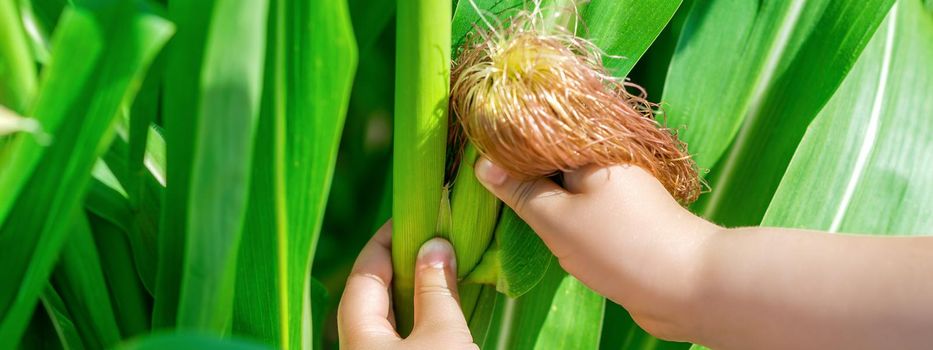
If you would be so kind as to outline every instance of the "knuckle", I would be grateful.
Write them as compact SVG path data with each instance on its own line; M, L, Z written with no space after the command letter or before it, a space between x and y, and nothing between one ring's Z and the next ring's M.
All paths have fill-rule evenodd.
M410 337L402 341L404 343L409 343L411 348L418 348L417 345L430 344L447 344L444 349L469 350L479 350L480 348L473 340L472 336L469 331L465 326L452 324L448 325L435 325L429 328L416 328Z
M356 284L361 283L365 281L374 281L384 287L388 287L387 283L381 278L378 276L370 273L360 272L353 272L348 279L348 284L352 283Z
M453 297L453 294L450 289L445 286L429 284L423 284L416 288L415 294L417 297L434 296L438 296Z

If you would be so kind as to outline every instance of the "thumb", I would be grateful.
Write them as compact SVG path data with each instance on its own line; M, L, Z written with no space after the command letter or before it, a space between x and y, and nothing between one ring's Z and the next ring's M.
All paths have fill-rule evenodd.
M440 329L468 329L464 316L459 305L457 290L456 263L453 248L449 242L440 238L433 238L425 243L419 250L416 265L414 307L415 315L413 335L422 332L431 332Z
M477 178L487 189L510 207L523 219L536 230L550 226L549 221L557 217L562 217L567 213L562 213L563 209L568 209L564 203L568 200L571 194L549 179L543 178L527 181L521 181L509 175L506 170L494 164L487 157L482 157L477 162L475 166Z

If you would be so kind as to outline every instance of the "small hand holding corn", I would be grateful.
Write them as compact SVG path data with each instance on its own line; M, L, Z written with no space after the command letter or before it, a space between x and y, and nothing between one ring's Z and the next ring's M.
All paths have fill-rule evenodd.
M523 182L483 157L475 166L478 179L528 223L557 257L562 267L591 288L626 308L639 326L661 339L687 341L718 349L826 349L928 348L933 339L933 299L932 260L933 236L893 237L844 234L795 229L761 227L721 228L683 209L658 180L639 166L621 165L602 167L589 166L563 174L563 187L546 178ZM892 298L892 287L899 292Z
M678 203L658 180L638 166L621 165L604 167L587 167L564 174L564 188L545 177L530 181L521 181L509 175L507 171L482 157L476 164L477 176L486 187L508 205L534 229L559 260L562 267L594 290L626 308L638 324L654 335L671 340L687 340L683 330L691 327L684 324L695 293L691 267L696 265L698 250L704 238L718 227L691 214Z
M594 290L626 308L636 322L648 332L663 339L689 341L717 349L814 348L878 349L892 347L926 349L933 340L933 299L928 297L933 291L932 236L890 237L845 234L783 228L755 227L724 229L685 210L662 184L647 171L634 165L590 166L563 173L563 187L546 178L522 181L483 157L475 165L477 178L494 194L515 210L536 232L558 258L562 267ZM427 242L419 252L415 281L415 328L409 337L402 340L395 331L386 280L391 281L390 226L385 225L359 256L341 302L338 318L342 349L477 349L458 306L453 255L450 245L439 238ZM897 297L891 297L892 286L899 286Z
M392 276L391 249L391 221L382 226L366 245L359 256L348 279L338 311L338 326L341 349L477 349L459 306L456 276L456 262L452 246L446 240L435 238L425 243L419 251L415 275L415 326L408 338L402 339L395 330L395 321L389 293Z

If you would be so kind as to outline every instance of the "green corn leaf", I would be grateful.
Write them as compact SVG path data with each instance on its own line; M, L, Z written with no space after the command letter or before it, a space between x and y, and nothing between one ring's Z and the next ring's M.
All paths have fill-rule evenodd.
M378 38L386 28L395 14L396 6L396 1L390 1L347 0L353 25L353 31L356 36L356 40L361 51L370 49L375 43ZM361 59L364 59L361 54Z
M245 219L253 143L260 99L267 10L268 1L218 1L213 11L204 50L204 64L199 81L201 94L197 117L189 187L184 256L177 309L177 323L180 328L223 334L232 318L233 292L235 281L236 262L242 228Z
M604 350L619 350L628 349L651 350L685 350L691 347L691 343L672 342L664 341L654 337L646 332L637 325L626 310L617 304L607 301L606 303L599 349Z
M130 200L134 207L140 208L140 202L146 200L145 182L150 174L146 167L146 158L151 125L157 117L160 92L166 58L164 51L154 61L130 109L127 135L128 145L125 159L127 178L123 182Z
M54 329L61 347L65 349L85 349L80 335L72 317L63 300L51 285L47 285L41 296L42 304ZM30 336L28 329L20 345L24 348L41 348L38 346L30 346L27 342ZM43 315L39 315L38 313L32 317L34 325L37 319L41 319Z
M275 71L277 53L275 49L277 30L275 23L279 21L277 7L282 5L279 0L271 0L270 5L270 17L261 112L256 137L247 217L238 259L236 289L234 300L233 331L238 334L244 334L271 344L286 347L289 333L283 319L291 318L287 304L287 295L284 286L290 276L283 275L288 272L281 260L285 257L280 251L280 240L287 236L286 210L282 169L284 158L281 145L284 136L280 126L285 116L275 111L275 98L278 92L276 81L280 77Z
M67 6L74 1L71 0L19 0L19 4L23 7L21 10L27 10L23 14L24 21L31 20L36 28L36 32L39 36L34 36L31 30L27 33L35 43L34 46L39 46L39 49L45 51L44 55L48 56L48 38L50 33L53 33L60 21L61 16ZM37 59L45 65L47 62L47 56L44 60L41 56L37 55Z
M163 124L165 128L166 186L159 225L157 271L154 295L153 328L158 329L175 325L179 297L189 204L188 202L198 117L202 92L200 85L191 80L201 78L209 23L213 12L214 0L194 1L172 1L168 3L169 16L177 26L177 33L167 48L163 86Z
M85 208L96 215L107 220L112 224L117 226L126 231L131 225L129 221L133 215L133 211L127 198L120 194L118 190L103 182L95 178L90 183L88 187L84 203Z
M132 337L149 331L151 318L151 312L150 308L151 300L140 279L126 232L108 221L93 215L89 216L93 237L99 252L100 266L106 279L107 287L110 291L114 311L120 331L124 338Z
M759 11L757 3L747 1L718 0L714 1L701 1L693 6L686 20L667 74L662 101L668 125L673 128L687 128L679 134L682 141L686 142L690 152L701 169L710 169L726 149L742 120L742 111L732 111L747 100L749 86L739 91L729 84L747 84L748 79L742 79L741 75L762 65L764 58L753 56L756 60L751 62L753 55L743 54L747 43L763 53L765 49L763 40L754 35L765 38L770 34L773 38L776 24L765 20L781 15L782 10L776 1L771 3L771 10L760 15L760 29L756 29L756 15ZM745 70L737 70L739 62L743 63ZM696 89L697 84L703 84L704 88Z
M15 201L0 229L0 245L18 248L0 257L0 265L9 267L0 272L1 284L21 287L0 290L0 338L14 342L18 340L51 271L60 248L67 236L68 225L79 206L95 160L111 139L110 129L119 105L132 95L133 88L139 84L140 74L172 32L172 25L156 16L143 12L130 3L100 3L90 7L77 6L64 13L53 40L53 55L44 73L33 114L53 137L54 142L46 149L28 135L16 135L0 160L0 186L5 194L20 193L22 188L29 188L29 196L0 195L0 201Z
M183 350L269 350L273 349L266 345L249 340L234 338L224 338L202 334L188 333L183 332L179 333L159 333L145 336L127 341L114 348L120 350L160 350L164 349Z
M482 308L483 306L477 304L484 290L487 286L482 284L470 283L460 283L458 286L458 292L460 299L460 307L465 319L469 323L475 323L469 318L473 315L477 308Z
M823 16L814 21L812 34L805 39L799 38L799 45L792 41L789 46L800 47L792 61L785 67L777 66L779 74L773 76L771 87L763 99L753 100L744 123L737 136L734 144L710 178L715 190L710 195L704 209L704 216L727 225L759 224L776 187L808 125L842 81L890 7L894 0L877 0L854 4L831 1L822 8ZM802 89L799 82L813 77L820 77L805 85L811 89ZM803 11L808 14L820 8L810 8L814 3L808 1Z
M17 134L6 146L3 153L0 153L0 192L6 194L0 198L0 223L6 218L19 194L35 168L45 149L40 141L30 134ZM92 71L94 61L101 53L101 39L85 43L74 57L69 57L69 67L65 67L61 64L51 65L46 70L48 76L55 77L67 74L70 79L58 79L46 78L43 94L38 99L72 101L79 97L81 85ZM54 135L67 113L66 109L48 102L40 101L38 110L31 111L45 131ZM73 20L71 26L80 27L59 33L57 47L63 51L71 51L71 46L78 46L81 41L78 36L85 31L93 33L93 24L84 24L81 19Z
M47 18L40 17L44 13L40 13L40 10L47 11L46 8L36 9L44 5L38 3L44 1L33 1L19 0L19 11L23 24L28 23L26 34L28 43L35 61L44 66L48 63L50 55L49 48L49 38L55 23L49 23ZM59 16L65 5L63 1L57 0L43 2L60 2L60 4L54 4L56 13Z
M660 103L664 101L660 99L663 94L666 76L677 45L678 39L683 29L685 21L696 0L684 0L678 8L675 14L641 58L632 69L627 77L640 86L646 91L649 100ZM666 125L667 121L662 114L658 115L659 122ZM674 130L680 131L676 127Z
M54 288L71 313L72 319L77 327L86 347L93 349L105 348L115 345L122 337L110 299L109 290L103 271L88 219L82 212L73 216L73 228L62 250L60 260L52 279Z
M32 52L29 48L24 25L19 14L17 0L0 0L0 104L20 113L25 112L35 93L37 84L36 69ZM4 211L0 206L0 214Z
M451 24L449 15L452 5L450 0L398 1L397 14L395 112L393 144L393 222L392 253L395 272L393 280L396 315L400 332L407 335L413 324L413 289L416 254L421 245L435 235L436 222L443 188L447 134L447 106L449 91Z
M457 49L464 44L468 37L468 33L473 32L476 26L485 30L490 29L483 20L484 17L490 24L494 25L498 24L497 20L505 18L510 14L516 11L524 9L526 3L522 0L465 0L457 2L454 13L451 26L451 37L453 57L456 57ZM476 12L478 7L480 12ZM472 7L475 3L476 8Z
M933 140L929 137L933 130L933 77L933 16L925 12L919 1L901 0L895 5L838 91L821 111L805 134L769 207L763 225L794 227L840 232L913 235L930 233L933 189Z
M617 77L626 77L638 60L655 40L671 19L681 4L681 0L654 0L650 1L638 0L591 0L583 12L583 20L585 24L586 36L607 54L617 57L604 57L604 65Z
M323 349L323 334L327 316L330 310L328 310L328 303L329 295L326 287L318 280L312 277L308 279L310 286L305 288L308 292L306 296L304 304L306 306L303 312L303 322L311 332L311 339L304 339L305 344L311 343L313 349Z
M147 130L147 143L141 156L131 156L131 153L140 151L127 143L127 133L118 133L110 148L103 158L107 166L96 165L94 174L96 179L103 179L104 172L97 170L102 168L110 172L109 176L113 178L106 186L112 188L114 193L110 193L93 182L86 201L86 207L99 216L106 218L126 231L130 240L139 275L148 291L155 291L157 245L160 213L164 187L158 178L164 178L164 142L158 132L150 126ZM123 123L118 126L118 131L127 124L125 118ZM141 136L137 136L137 142L141 142ZM101 203L101 199L109 202ZM139 103L134 101L134 107Z
M476 298L475 306L470 314L466 316L471 335L473 336L474 343L479 344L484 344L491 330L495 331L493 319L496 315L496 308L500 299L499 295L494 286L488 285L483 285Z
M340 137L344 122L357 60L357 51L345 2L341 1L307 3L293 0L287 10L294 14L290 22L292 26L290 41L300 43L294 51L288 51L294 84L292 88L293 97L287 101L285 160L289 228L294 232L292 242L288 244L289 274L303 277L289 284L289 300L294 300L290 313L297 314L311 305L307 303L303 306L296 303L310 292L309 281L315 252L333 177ZM297 331L301 328L291 326L292 346L296 348L300 345ZM311 327L309 323L301 327Z
M596 349L599 345L605 299L586 287L553 263L538 286L518 299L508 299L502 309L500 332L496 337L496 349Z
M310 293L314 296L309 278L310 270L327 200L356 61L356 51L344 2L273 1L270 17L262 111L255 149L257 162L253 168L250 207L240 262L234 328L236 332L253 336L284 348L298 348L311 341L306 331L317 332L303 313L326 304L313 304L305 297Z
M682 135L701 168L708 168L720 160L711 177L712 193L702 198L698 208L705 216L725 225L757 224L806 127L841 82L894 0L879 0L855 3L828 1L767 1L760 4L728 0L696 3L688 19L670 70L663 100L669 124L673 126L686 125L687 129Z

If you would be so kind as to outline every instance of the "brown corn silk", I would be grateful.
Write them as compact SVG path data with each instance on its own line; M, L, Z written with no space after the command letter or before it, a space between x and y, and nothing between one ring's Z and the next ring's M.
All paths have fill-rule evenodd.
M588 165L634 164L652 173L677 201L684 205L694 202L701 191L695 164L674 132L655 121L653 108L657 106L646 100L644 90L634 84L612 77L603 65L601 51L594 45L561 28L538 29L540 22L533 13L521 12L499 28L487 30L477 28L461 48L452 70L450 107L467 137L472 141L480 152L518 178L530 179L573 170ZM626 87L638 90L637 96L628 92Z

